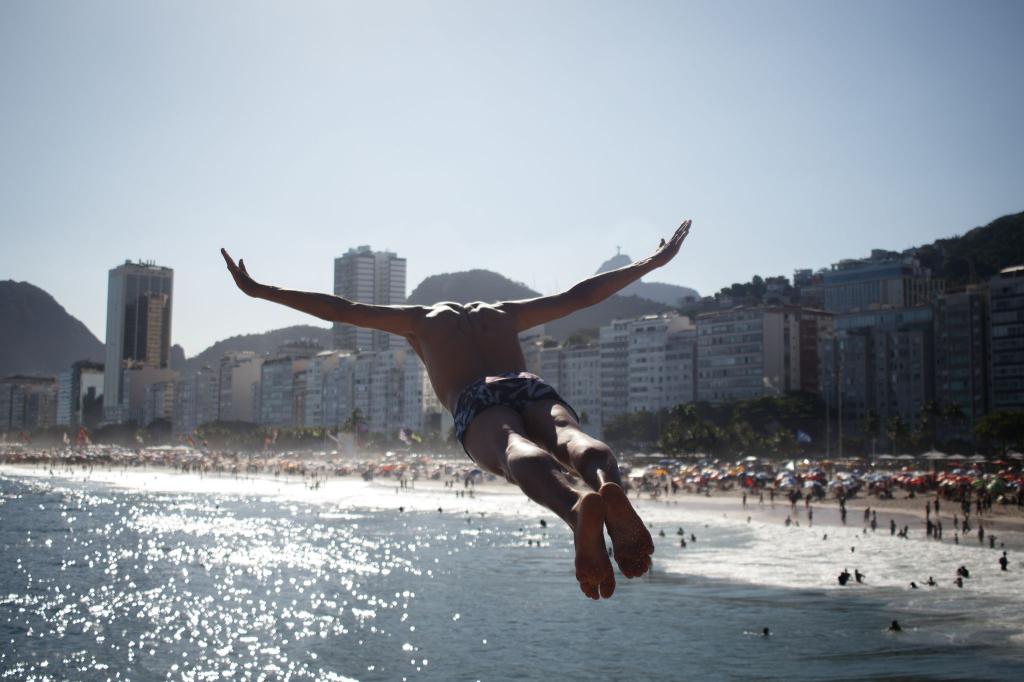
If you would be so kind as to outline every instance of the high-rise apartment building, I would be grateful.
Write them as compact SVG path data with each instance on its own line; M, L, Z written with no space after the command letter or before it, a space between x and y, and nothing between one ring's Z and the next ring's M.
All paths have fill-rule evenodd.
M630 320L613 320L610 324L599 328L599 342L601 361L601 413L602 423L606 424L613 418L628 412L629 383L628 378L628 353Z
M881 250L874 250L868 259L847 259L833 265L831 269L823 272L821 289L825 310L835 313L843 313L888 307L907 308L929 304L944 287L944 282L931 277L931 272L920 264L917 258L911 254L903 254Z
M645 411L653 412L683 403L692 402L695 396L694 365L696 330L690 318L676 315L649 315L630 321L628 330L627 361L628 411L633 412Z
M406 260L389 251L376 252L366 245L362 245L335 259L334 274L334 294L358 303L385 305L405 304L406 298ZM379 331L371 330L340 323L334 323L334 344L336 348L354 351L386 350L392 347L392 335Z
M802 309L794 306L775 307L737 308L698 315L697 322L698 364L697 399L714 403L778 395L803 388L805 374L817 375L817 362L809 363L801 352L801 332L808 333L807 327L801 330ZM813 317L818 318L819 311L812 311Z
M259 384L263 358L251 351L229 351L222 356L219 367L217 419L221 421L252 421L254 409L253 404L253 386Z
M123 422L130 418L125 392L124 373L126 369L134 367L168 368L170 360L172 302L173 298L173 269L146 262L127 262L109 271L106 336L106 356L103 394L105 420L109 422Z
M156 381L145 385L140 424L147 427L157 421L162 420L173 426L174 412L177 382L172 379Z
M302 424L303 414L296 415L296 407L303 411L305 400L305 371L310 361L309 356L302 357L289 355L282 355L266 359L261 365L259 410L260 409L259 423L263 425L287 427Z
M890 308L835 316L833 333L819 340L821 393L830 409L843 423L845 433L884 437L890 420L898 416L909 429L919 422L922 411L930 400L934 399L934 350L933 309L927 305L911 308ZM867 427L874 422L874 433Z
M27 431L52 426L56 423L57 405L57 385L54 377L10 376L0 380L0 432L13 431Z
M581 428L587 433L596 437L601 437L603 427L601 411L601 349L598 344L577 346L563 349L561 383L558 390L563 399L573 406L579 417Z
M102 419L102 415L100 399L103 394L104 364L88 361L78 361L57 376L57 424L63 426L75 426L84 425L91 428Z
M990 395L989 360L989 304L987 286L971 285L962 290L943 294L937 298L934 311L935 398L948 416L942 423L942 436L947 437L969 438L975 421L988 412Z
M218 371L208 366L204 366L190 376L173 382L174 399L173 420L172 425L174 433L187 434L203 424L215 421L218 407Z
M1024 410L1024 265L1005 269L997 276L990 279L989 286L991 307L990 324L991 352L991 409L996 410Z

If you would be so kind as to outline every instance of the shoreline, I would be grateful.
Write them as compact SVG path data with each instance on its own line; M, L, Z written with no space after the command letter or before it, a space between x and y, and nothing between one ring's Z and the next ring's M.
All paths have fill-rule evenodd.
M444 480L421 479L408 481L404 489L400 479L377 476L367 481L356 475L314 478L293 474L206 472L184 471L167 465L148 465L140 467L97 467L67 466L51 469L45 465L0 464L0 476L106 484L117 488L147 492L185 492L195 494L269 495L283 496L321 505L360 505L362 491L395 493L395 508L422 511L463 508L466 514L487 513L540 516L555 515L527 499L516 486L498 478L468 486L447 487ZM656 497L631 491L629 498L653 531L667 530L673 510L742 519L748 516L751 523L782 524L789 515L797 528L821 528L831 532L841 530L877 535L890 535L890 518L899 530L908 527L908 540L956 545L953 512L960 514L959 505L942 500L938 517L944 526L941 540L926 537L924 505L936 499L935 493L884 500L860 497L847 500L847 523L842 523L836 499L812 501L813 520L809 523L807 508L802 500L793 506L780 494L772 505L766 492L763 505L756 494L749 494L745 508L742 503L742 489L716 490L709 495L681 491ZM995 508L979 518L972 514L972 533L959 536L959 545L996 550L1024 550L1024 512L1009 505ZM877 529L872 532L863 510L870 509L877 513ZM978 542L978 521L985 525L985 542ZM246 487L223 490L226 481L234 482ZM515 505L502 504L502 499L516 499ZM471 491L472 497L456 495L459 491ZM991 535L997 537L993 547L988 544Z

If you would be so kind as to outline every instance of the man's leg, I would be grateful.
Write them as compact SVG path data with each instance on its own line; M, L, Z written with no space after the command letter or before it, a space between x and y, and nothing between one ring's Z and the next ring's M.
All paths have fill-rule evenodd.
M528 438L521 416L513 410L503 407L492 407L475 416L466 432L465 446L473 460L481 467L518 485L529 498L553 511L569 525L574 534L576 576L582 590L589 598L611 597L616 583L604 541L604 525L606 521L606 503L602 496L591 492L581 492L572 487L568 474L554 457Z
M607 445L583 432L570 411L561 403L551 400L542 400L529 404L524 411L524 422L527 434L554 454L561 463L577 472L589 486L600 493L607 506L606 522L616 561L625 576L630 578L642 575L650 568L650 556L654 550L653 540L642 520L633 508L624 491L617 461Z

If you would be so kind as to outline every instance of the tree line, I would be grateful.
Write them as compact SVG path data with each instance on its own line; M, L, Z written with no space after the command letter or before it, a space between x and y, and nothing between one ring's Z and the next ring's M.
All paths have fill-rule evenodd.
M604 423L604 437L610 445L624 453L655 450L671 455L697 453L723 457L750 456L784 458L840 454L838 418L834 410L826 417L826 407L819 395L803 392L791 392L786 394L718 404L692 402L653 412L637 412L618 415ZM965 427L966 418L958 405L941 405L931 400L911 424L899 416L892 417L883 425L876 414L870 412L860 424L844 423L841 453L846 456L858 456L884 452L918 454L934 449L969 455L976 451L1003 456L1012 450L1024 450L1024 411L995 412L978 419L970 430Z

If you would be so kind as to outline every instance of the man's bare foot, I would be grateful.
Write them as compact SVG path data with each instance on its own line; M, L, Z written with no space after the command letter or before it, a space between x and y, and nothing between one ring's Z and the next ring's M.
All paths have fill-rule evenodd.
M592 599L607 598L613 595L615 587L614 575L604 541L604 526L606 519L606 504L598 493L588 492L583 494L573 509L575 520L574 532L576 577L583 592Z
M642 520L633 508L621 486L612 482L605 482L598 491L606 506L606 524L612 541L615 560L623 574L628 578L639 577L648 571L651 561L650 556L654 550L653 540Z

